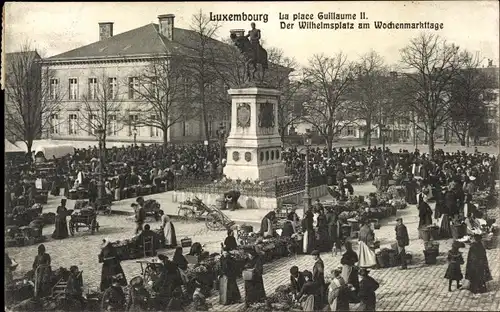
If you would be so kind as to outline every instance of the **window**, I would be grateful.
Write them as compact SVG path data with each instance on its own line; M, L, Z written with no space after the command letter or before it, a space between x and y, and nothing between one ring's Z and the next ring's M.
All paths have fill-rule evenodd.
M185 77L184 79L183 77L183 94L185 98L188 98L189 96L190 87L190 83L189 78Z
M159 128L151 125L150 128L150 136L153 137L159 137ZM150 117L151 121L153 121L157 120L157 116L153 115Z
M129 77L129 83L128 98L131 99L137 99L138 97L137 91L135 91L139 89L139 82L137 77Z
M129 115L129 121L128 125L129 129L128 129L129 134L127 135L132 136L133 134L133 132L134 126L137 130L137 135L139 135L139 127L137 127L138 117L138 115Z
M57 97L59 93L59 80L57 79L50 79L50 86L49 95L51 100L55 100Z
M75 78L70 78L69 81L69 99L72 100L76 100L78 97L78 80Z
M110 100L116 99L118 91L117 80L117 78L108 78L108 99L112 99Z
M97 78L89 78L88 83L88 91L89 91L88 95L89 99L95 100L97 97Z
M94 135L96 134L96 128L98 127L97 116L96 114L89 114L88 123L88 133Z
M157 97L159 96L159 92L156 79L154 78L152 78L150 84L150 96L158 98Z
M50 119L50 133L53 134L58 134L60 133L60 129L59 118L58 114L51 114Z
M489 118L496 118L497 116L497 109L493 107L489 107L491 108L488 108L488 112Z
M75 114L70 114L69 117L69 121L68 134L73 135L77 134L77 124L78 120L77 119L77 115Z
M116 115L109 115L108 117L109 119L108 134L111 135L115 136L117 135L117 131L118 127Z
M352 126L348 126L347 129L347 136L354 136L355 134L354 127Z

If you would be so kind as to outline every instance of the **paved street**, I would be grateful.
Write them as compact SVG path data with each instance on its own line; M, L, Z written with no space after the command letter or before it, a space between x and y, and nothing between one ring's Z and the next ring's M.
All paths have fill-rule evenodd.
M405 310L409 311L426 310L466 310L487 311L500 310L500 300L499 283L500 271L498 258L500 254L497 249L487 251L490 265L494 279L489 285L490 292L482 295L472 295L467 290L447 292L447 281L443 278L447 267L444 255L451 247L451 240L440 241L440 255L437 265L425 265L423 258L423 243L418 238L417 226L418 222L417 210L414 205L404 210L398 211L408 228L411 242L407 250L413 254L414 261L408 270L402 271L396 268L373 270L371 274L381 285L377 292L377 310ZM100 241L105 237L115 240L131 237L135 225L130 217L125 215L114 215L112 216L99 216L98 220L101 226L100 232L94 235L83 231L68 239L56 241L50 238L45 244L52 259L53 269L63 266L67 268L71 265L78 265L83 272L85 287L90 288L99 287L101 266L97 261ZM278 260L266 265L264 279L266 291L270 295L279 285L289 283L289 268L295 264L302 270L311 270L314 262L311 256L298 256ZM178 239L188 236L206 245L206 249L215 252L219 250L220 242L225 238L225 232L209 232L203 223L185 223L175 221ZM15 276L20 276L30 269L37 249L37 245L18 248L7 248L7 252L20 263ZM394 240L395 216L382 222L381 230L376 230L376 236L381 242L382 247L390 245ZM140 274L140 267L133 259L122 263L125 272L128 279ZM340 255L336 257L326 254L322 256L328 271L340 265ZM214 311L224 310L229 311L237 310L241 307L236 305L223 307L217 305L218 297L214 296L209 299L214 305ZM367 193L374 190L370 183L355 186L356 193ZM254 215L256 211L238 211L233 214L242 218L246 215ZM50 226L43 230L45 235L50 236L54 226ZM49 205L57 204L58 198L51 198ZM244 294L243 280L239 282L240 291ZM159 222L150 222L153 228L159 228ZM171 250L161 252L171 256L174 252ZM258 230L258 225L253 222L254 230ZM463 250L466 257L468 249ZM116 205L126 204L121 202Z

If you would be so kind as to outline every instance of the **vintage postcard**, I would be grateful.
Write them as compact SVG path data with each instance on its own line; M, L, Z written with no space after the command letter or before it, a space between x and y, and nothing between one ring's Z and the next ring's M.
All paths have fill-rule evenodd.
M4 173L5 311L334 311L424 311L499 310L499 226L500 84L499 1L300 1L192 2L6 2L3 8L2 67L1 85L4 96Z

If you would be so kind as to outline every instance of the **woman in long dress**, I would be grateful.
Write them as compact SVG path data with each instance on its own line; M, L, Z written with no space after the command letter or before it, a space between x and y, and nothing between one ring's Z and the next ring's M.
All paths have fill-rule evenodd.
M346 240L345 246L347 251L343 254L340 262L342 266L342 277L344 281L353 286L353 296L350 296L350 300L354 303L358 301L357 298L357 293L359 289L359 276L357 267L355 265L358 261L358 257L357 253L353 251L351 242Z
M173 262L176 264L180 274L182 280L184 284L187 284L188 280L187 276L185 272L187 270L188 266L188 262L181 252L183 252L183 248L179 246L180 247L176 247L173 258Z
M321 252L326 252L331 250L330 245L328 233L328 229L327 218L324 212L324 208L319 208L319 214L317 220L317 250Z
M302 229L304 234L303 237L303 251L305 254L309 254L314 250L315 246L315 236L313 214L311 210L308 210L305 215L302 221Z
M123 287L127 285L127 281L122 267L118 256L114 247L110 243L109 239L104 239L101 247L101 251L99 255L99 263L103 263L101 277L101 281L100 288L102 292L109 288L112 284L114 278L120 275L120 283Z
M358 266L361 268L369 268L373 267L377 264L375 252L373 248L375 240L374 233L370 226L367 224L366 220L362 220L361 223L362 225L359 232L359 255L358 253L359 262Z
M229 305L237 303L241 301L241 295L238 288L237 284L237 280L238 272L236 263L229 253L229 249L226 247L223 252L220 262L221 262L221 268L222 276L220 277L219 300L220 304L225 305Z
M56 215L55 220L55 227L54 231L52 235L52 238L57 239L63 239L68 237L69 236L68 231L67 220L66 220L68 213L68 211L66 207L66 199L61 199L61 205L57 207Z
M245 290L245 306L247 307L251 304L260 302L266 299L266 295L264 287L263 278L263 262L261 258L256 251L252 250L249 254L249 261L245 267L245 269L253 270L253 275L251 280L244 280Z
M328 311L349 311L349 304L348 287L346 281L341 277L342 268L338 268L333 270L333 278L329 286L328 291Z
M479 293L483 293L487 291L486 284L487 282L492 280L492 277L488 262L486 251L481 241L482 237L483 236L475 234L474 237L474 241L471 243L467 258L465 279L470 280L470 291L475 294Z
M161 220L162 222L161 229L162 227L165 239L164 243L165 247L176 247L177 245L177 240L176 235L175 228L168 215L164 213Z
M42 244L38 246L38 253L34 260L32 267L35 273L35 288L39 291L35 294L40 298L50 295L51 280L52 276L51 265L51 259L50 255L46 251L45 246Z

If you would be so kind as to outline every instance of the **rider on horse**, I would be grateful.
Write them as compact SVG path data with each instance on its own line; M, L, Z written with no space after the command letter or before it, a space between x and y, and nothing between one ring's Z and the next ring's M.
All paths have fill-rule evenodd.
M251 29L246 36L249 39L256 58L258 57L258 53L260 49L260 45L261 33L259 29L256 29L256 25L253 21L251 24Z

